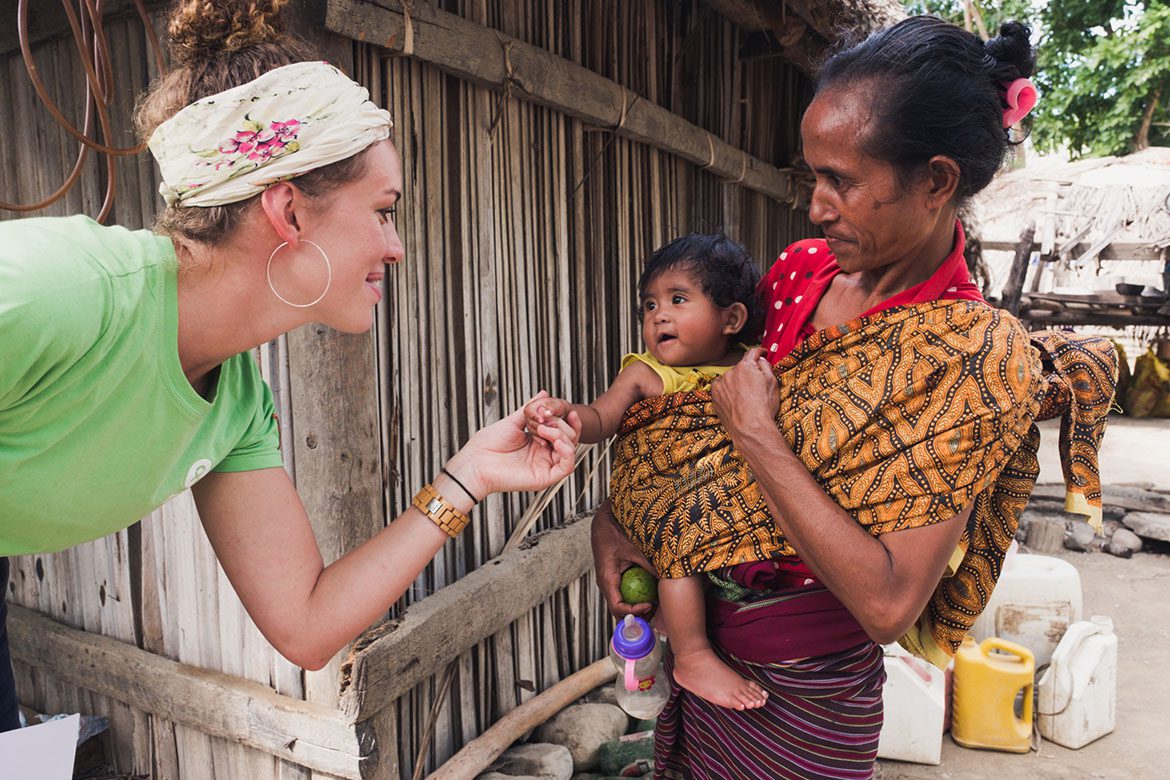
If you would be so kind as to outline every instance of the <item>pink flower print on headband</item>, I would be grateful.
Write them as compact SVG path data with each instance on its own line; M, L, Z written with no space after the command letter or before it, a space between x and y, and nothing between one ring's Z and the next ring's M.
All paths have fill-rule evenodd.
M248 161L249 165L242 166L239 172L252 170L269 160L299 150L299 144L296 138L303 123L295 118L282 121L272 121L267 128L263 124L245 118L244 128L219 144L216 149L197 152L202 157L208 158L201 164L214 166L217 171L225 167L233 167L241 161Z

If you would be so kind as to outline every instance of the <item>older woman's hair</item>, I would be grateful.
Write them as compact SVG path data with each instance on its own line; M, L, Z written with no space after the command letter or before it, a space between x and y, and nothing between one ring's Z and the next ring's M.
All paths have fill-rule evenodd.
M290 0L181 0L172 12L168 26L172 67L136 105L134 121L140 139L146 141L160 124L197 100L252 81L270 70L298 62L316 59L311 49L299 39L285 33L279 12ZM168 206L156 217L155 230L202 243L215 243L232 235L242 216L257 203L258 196L237 203L208 207ZM296 186L312 198L322 195L345 183L360 177L364 171L364 158L361 154L295 177Z
M973 34L935 17L915 16L874 34L859 44L832 55L818 71L817 94L836 88L861 88L868 91L872 112L863 152L894 165L903 181L912 181L925 173L924 165L932 156L945 155L959 164L961 175L956 195L960 203L986 187L1003 162L1013 143L1003 123L1006 86L1017 78L1030 76L1036 63L1028 26L1018 22L1003 23L997 36L985 42Z

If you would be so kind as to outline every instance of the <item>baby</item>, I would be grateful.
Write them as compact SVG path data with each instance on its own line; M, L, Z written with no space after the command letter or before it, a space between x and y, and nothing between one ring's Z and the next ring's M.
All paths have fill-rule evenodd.
M702 389L740 360L747 348L742 342L758 339L764 318L757 287L761 273L744 248L724 236L693 234L675 240L657 250L649 259L638 283L645 353L626 355L612 384L593 404L581 405L554 398L536 399L524 409L531 430L554 416L563 417L576 410L582 422L581 442L600 442L615 434L626 411L640 400L664 394ZM767 695L760 686L739 676L718 658L707 637L703 573L659 581L660 613L670 638L674 661L674 678L682 687L718 705L741 710L762 706Z

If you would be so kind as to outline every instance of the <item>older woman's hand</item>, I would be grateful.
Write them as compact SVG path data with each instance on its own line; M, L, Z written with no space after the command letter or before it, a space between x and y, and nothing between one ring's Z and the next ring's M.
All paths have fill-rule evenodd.
M598 587L611 613L619 619L628 614L646 616L654 610L654 604L648 602L633 604L625 602L621 596L620 585L623 573L632 566L641 566L653 575L657 571L618 526L612 513L611 504L607 499L598 509L593 520L591 530L591 541Z
M764 349L754 348L746 353L740 362L715 381L712 387L712 397L717 414L731 435L743 434L761 426L774 427L779 405L779 387L771 365L764 356Z
M555 483L572 472L575 464L575 449L580 437L581 423L576 413L572 412L564 419L554 417L535 427L535 433L528 433L523 407L507 417L476 432L462 449L445 466L480 499L493 492L539 490ZM549 395L541 391L531 402Z

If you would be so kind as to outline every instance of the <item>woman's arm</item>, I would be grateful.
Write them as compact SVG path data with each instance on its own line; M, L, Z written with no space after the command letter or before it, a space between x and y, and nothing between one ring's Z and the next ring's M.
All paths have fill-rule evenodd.
M333 655L393 605L450 537L413 506L380 532L327 567L323 563L310 521L289 477L281 468L235 473L212 473L192 488L204 527L220 563L252 619L269 642L289 660L311 671L323 667ZM579 422L556 420L542 427L542 437L526 435L522 414L518 412L478 432L446 465L479 498L496 491L539 489L572 472ZM434 488L461 512L471 511L472 501L446 475L437 475Z
M756 348L714 384L713 393L716 408L734 442L750 466L779 527L805 563L854 616L874 641L890 643L904 634L917 620L945 571L946 565L962 534L972 507L939 524L873 537L827 495L790 448L774 422L779 403L778 387L771 367Z

